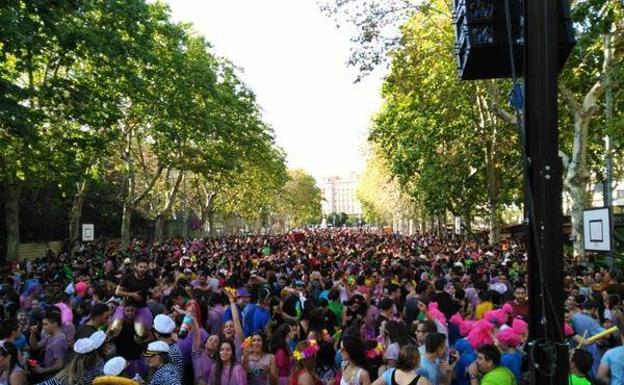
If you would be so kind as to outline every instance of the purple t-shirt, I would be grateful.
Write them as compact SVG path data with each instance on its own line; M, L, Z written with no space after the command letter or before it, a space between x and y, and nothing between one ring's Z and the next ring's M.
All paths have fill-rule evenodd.
M222 327L223 313L214 308L209 308L208 313L207 327L209 328L209 333L212 335L219 335Z
M192 361L195 381L197 384L201 378L205 383L210 383L210 374L212 371L214 364L214 360L210 357L209 357L201 345L197 351L193 351L193 357Z
M67 343L65 334L59 333L55 336L48 336L42 341L41 345L43 345L45 350L44 354L43 367L48 367L52 365L53 361L59 358L64 359L65 355L67 351Z
M185 363L190 363L192 360L192 352L195 330L193 330L187 334L185 338L178 339L176 343L182 354ZM208 334L202 327L200 330L200 338L202 346L208 338Z

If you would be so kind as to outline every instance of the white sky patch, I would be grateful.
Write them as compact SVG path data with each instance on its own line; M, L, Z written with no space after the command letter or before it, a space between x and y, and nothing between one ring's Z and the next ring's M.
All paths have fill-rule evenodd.
M381 106L380 88L383 76L378 72L353 85L356 71L346 66L351 46L348 31L336 28L334 22L321 14L314 0L168 0L174 20L189 22L214 45L216 54L226 57L244 70L242 78L256 94L258 102L263 109L265 121L274 128L277 142L288 153L288 167L305 169L317 178L336 174L340 175L362 170L365 162L362 151L371 117Z

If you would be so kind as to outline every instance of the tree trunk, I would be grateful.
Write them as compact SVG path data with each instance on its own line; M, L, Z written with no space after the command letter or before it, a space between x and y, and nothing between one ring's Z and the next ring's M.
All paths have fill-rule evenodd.
M154 242L161 243L163 239L164 228L165 222L165 217L163 214L159 214L156 218L155 223L154 238Z
M130 242L131 219L132 213L132 208L130 204L127 200L124 200L123 205L122 219L121 228L121 244L123 248L127 247Z
M81 236L80 231L80 226L82 210L87 190L87 180L85 177L82 182L78 184L78 188L74 197L71 209L69 215L69 241L72 246L70 250L72 256L76 250L77 252L79 241Z
M207 218L209 229L209 237L212 239L214 239L216 234L215 232L214 215L214 210L210 210L208 213Z
M10 261L16 261L18 258L18 251L20 242L19 215L19 204L21 188L19 181L15 180L15 177L9 173L6 179L5 190L5 212L6 234L6 258Z
M583 210L586 205L586 188L589 181L587 169L587 154L588 128L591 121L597 110L597 103L604 90L603 85L599 80L585 96L582 105L577 103L574 99L570 91L566 88L562 87L562 94L574 111L574 138L571 158L569 161L566 156L562 156L564 165L567 165L564 181L564 187L570 195L572 228L574 256L584 258L585 252L584 245L583 222Z

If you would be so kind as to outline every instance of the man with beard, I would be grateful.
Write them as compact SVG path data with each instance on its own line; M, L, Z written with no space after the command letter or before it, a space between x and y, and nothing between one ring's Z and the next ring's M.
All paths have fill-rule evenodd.
M146 331L150 329L153 321L153 317L151 312L147 305L147 300L149 295L157 285L156 281L152 276L147 273L148 269L148 261L139 257L136 262L134 271L123 277L115 292L116 296L124 297L126 299L131 299L137 308L136 314L137 330L137 334L141 337L145 336ZM124 313L123 306L119 306L116 310L113 316L113 320L119 322L124 319Z
M527 299L527 294L525 286L517 286L514 291L514 299L507 303L512 306L513 310L512 313L512 317L515 318L519 316L523 318L524 320L528 320L528 315L529 309Z

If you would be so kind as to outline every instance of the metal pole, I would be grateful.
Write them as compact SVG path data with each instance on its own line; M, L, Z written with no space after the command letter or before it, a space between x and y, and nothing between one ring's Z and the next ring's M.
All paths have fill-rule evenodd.
M524 12L525 20L525 44L524 49L525 71L524 132L525 158L525 202L528 216L529 320L529 330L530 376L532 385L559 385L568 383L568 354L563 335L564 307L562 237L562 164L558 154L558 115L557 102L558 62L557 15L559 0L526 0Z

